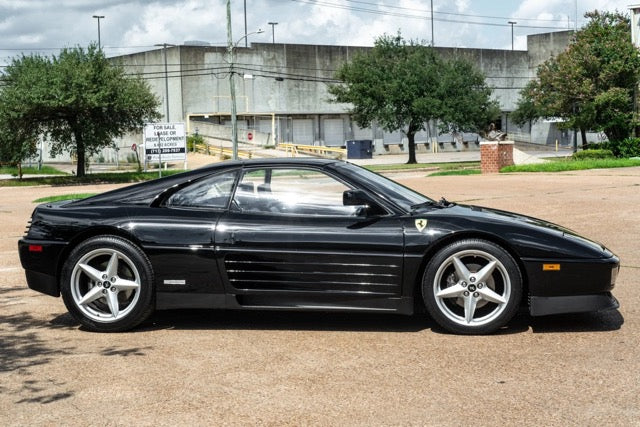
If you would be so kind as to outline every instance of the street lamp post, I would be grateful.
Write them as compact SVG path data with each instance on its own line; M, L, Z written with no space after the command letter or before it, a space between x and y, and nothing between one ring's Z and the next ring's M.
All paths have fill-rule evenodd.
M167 52L167 47L172 47L176 45L165 43L160 44L156 44L153 46L163 47L164 64L165 80L165 92L166 112L166 116L165 118L167 123L170 122L169 103L168 75Z
M275 44L275 33L274 31L275 25L278 25L278 22L267 22L269 23L267 24L272 26L272 44Z
M511 31L512 51L514 50L514 25L518 23L515 21L508 21L508 25L509 23L511 26Z
M234 49L241 41L251 35L263 33L264 32L261 28L254 32L246 34L234 43L233 44L231 21L231 9L230 0L227 0L227 26L228 46L227 46L229 61L229 80L231 104L231 116L232 128L231 132L232 152L232 156L233 160L238 160L238 154L237 123L236 98L235 89L234 72L233 68L234 60Z
M160 44L155 44L155 46L163 47L164 60L165 82L165 91L166 113L166 121L168 124L170 120L169 105L169 99L168 76L167 51L167 47L171 47L176 45L165 43ZM156 133L158 139L157 144L159 156L158 167L159 178L162 176L162 170L161 149L162 151L161 142L161 136L159 132Z
M92 17L96 19L97 19L98 27L98 47L100 51L101 49L101 38L100 23L100 19L104 19L106 17L102 15L93 15Z

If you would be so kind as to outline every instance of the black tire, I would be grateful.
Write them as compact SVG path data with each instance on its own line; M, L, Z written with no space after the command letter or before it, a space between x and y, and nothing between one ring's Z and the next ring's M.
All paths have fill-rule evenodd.
M486 334L493 333L507 324L518 311L522 295L522 279L520 271L516 263L509 253L501 247L491 242L478 239L465 239L453 243L440 250L430 261L426 267L422 282L422 293L427 311L438 324L448 331L459 334Z
M153 283L153 273L150 262L141 249L127 240L120 237L107 235L90 238L78 245L70 254L62 269L61 276L61 293L65 304L70 314L88 330L99 332L119 332L129 330L143 322L154 310L153 299L154 292Z

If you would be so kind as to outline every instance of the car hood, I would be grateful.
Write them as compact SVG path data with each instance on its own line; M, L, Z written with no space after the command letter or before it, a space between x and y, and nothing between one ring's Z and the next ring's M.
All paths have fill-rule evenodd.
M516 249L520 256L536 258L556 258L560 257L589 258L607 258L614 255L605 246L582 236L574 231L562 226L541 219L506 211L471 205L455 205L450 207L432 210L429 215L438 221L443 221L444 228L451 227L450 231L474 230L480 232L493 234L496 238L506 241Z

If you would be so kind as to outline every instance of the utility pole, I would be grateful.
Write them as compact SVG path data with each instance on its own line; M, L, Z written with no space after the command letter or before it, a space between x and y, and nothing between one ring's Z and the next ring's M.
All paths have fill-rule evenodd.
M231 104L231 123L232 127L231 132L232 154L233 161L238 159L237 117L234 71L234 50L237 44L238 44L244 39L246 40L249 35L260 34L264 32L262 29L247 34L238 40L235 44L233 43L231 19L231 0L227 0L226 4L227 20L227 46L229 66L229 81Z
M244 0L244 27L245 43L245 47L248 47L247 28L247 11L246 0Z
M97 19L98 27L98 47L100 51L101 49L101 38L100 23L100 19L104 19L106 17L102 15L93 15L92 17L96 19Z
M234 59L233 56L233 45L231 19L231 0L227 0L226 4L227 20L227 35L229 62L229 80L231 104L231 121L232 127L231 131L232 153L232 160L238 160L237 124L236 97L235 92L235 88L233 64Z
M275 44L275 36L274 29L275 25L278 25L278 22L267 22L269 23L267 24L272 26L272 44Z
M434 47L434 17L433 4L433 0L431 0L431 10L430 8L431 14L431 46Z
M508 25L509 23L511 26L511 31L512 51L514 50L514 25L518 23L515 21L508 21Z

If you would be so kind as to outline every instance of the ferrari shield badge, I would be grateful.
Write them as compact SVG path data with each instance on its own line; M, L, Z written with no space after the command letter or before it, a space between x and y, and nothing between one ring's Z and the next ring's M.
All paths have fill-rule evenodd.
M418 231L421 232L426 228L427 224L427 220L425 219L416 219L415 221L415 225Z

